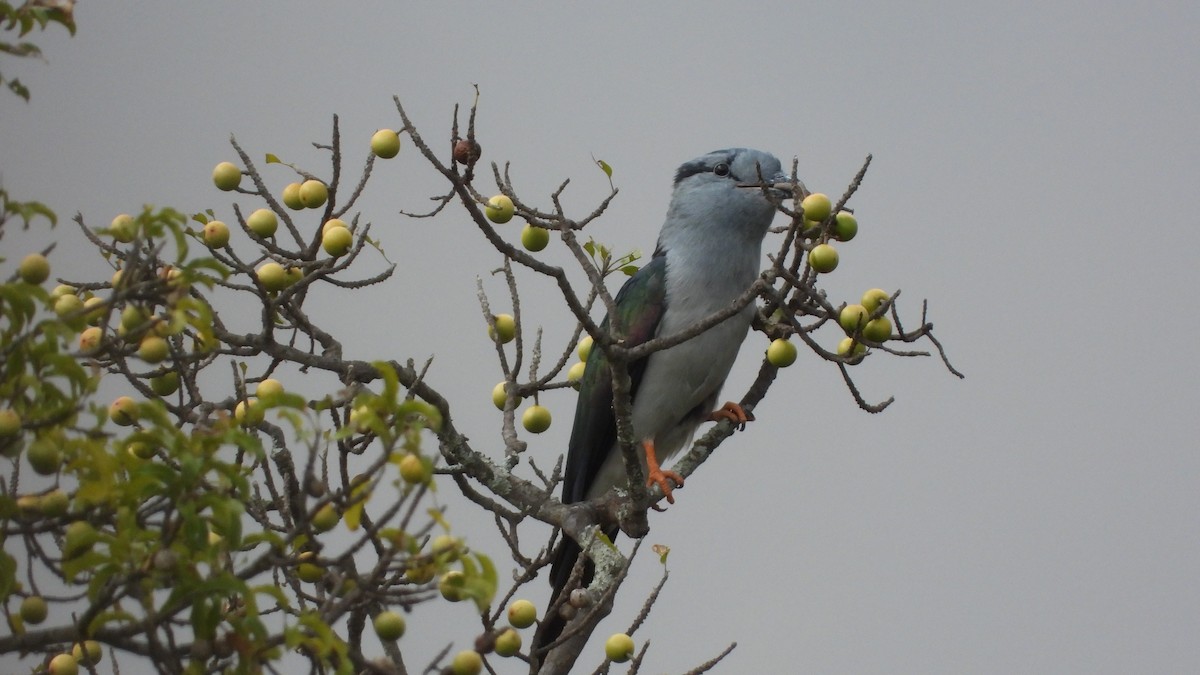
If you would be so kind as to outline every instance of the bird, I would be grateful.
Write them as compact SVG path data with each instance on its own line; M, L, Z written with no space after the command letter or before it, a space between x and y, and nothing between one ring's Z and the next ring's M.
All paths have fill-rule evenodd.
M790 182L776 156L744 147L714 151L682 164L675 173L671 200L651 259L624 283L614 300L614 312L601 323L602 332L616 326L625 347L633 347L654 338L673 335L728 306L752 286L760 271L762 244L777 210L766 194L781 188L762 188ZM733 316L689 340L630 363L632 432L644 451L643 466L649 484L658 485L669 503L674 503L673 488L684 484L679 475L660 466L689 443L701 422L729 419L741 426L750 418L733 402L714 410L721 390L749 329L756 307L751 303ZM562 501L567 504L593 499L629 482L618 442L610 366L602 349L592 348L585 365L563 474ZM563 536L551 565L552 608L565 587L581 551L577 541ZM555 613L546 617L534 643L542 648L557 639L566 621ZM591 583L592 566L586 563L583 584ZM604 533L611 539L618 533L615 527Z

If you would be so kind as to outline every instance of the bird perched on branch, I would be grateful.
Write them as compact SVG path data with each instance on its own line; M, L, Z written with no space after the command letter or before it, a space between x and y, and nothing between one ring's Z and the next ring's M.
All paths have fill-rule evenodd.
M712 152L681 165L675 174L673 195L652 259L624 284L615 299L615 313L604 320L603 329L615 329L625 347L634 347L654 338L675 335L735 302L755 282L761 266L761 246L776 211L760 185L790 182L777 157L752 149L728 149ZM749 417L733 402L714 411L721 390L749 328L755 310L753 302L728 319L686 341L629 364L633 435L644 451L643 466L650 484L659 486L668 502L674 503L673 488L684 485L681 476L660 466L688 443L703 421L729 419L742 426ZM602 348L592 348L581 383L565 469L562 501L572 503L592 499L629 480L618 444L611 368ZM556 554L550 576L555 600L561 593L581 552L577 542L565 536ZM548 616L536 641L542 647L560 635L565 623L558 615ZM583 584L590 582L591 566L586 567ZM615 538L616 528L606 535Z

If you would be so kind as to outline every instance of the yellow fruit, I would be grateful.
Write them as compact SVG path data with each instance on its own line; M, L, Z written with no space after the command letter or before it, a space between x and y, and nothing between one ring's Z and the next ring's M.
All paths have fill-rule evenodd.
M522 423L525 429L532 433L541 433L547 430L551 424L551 415L548 409L543 406L537 405L533 405L526 409L522 416Z
M48 675L78 675L79 670L77 661L72 654L62 653L53 657L49 663L47 671Z
M767 360L774 366L780 368L791 366L796 360L797 356L797 347L787 339L775 339L768 348L767 353Z
M616 663L622 663L627 661L634 655L635 647L633 640L628 634L621 633L612 635L605 643L605 651L607 658Z
M503 224L509 222L512 218L515 212L515 207L511 199L507 195L500 194L490 198L484 210L485 216L491 221L498 224Z
M314 515L312 519L313 528L318 532L325 532L334 528L340 520L340 515L332 503L327 503L318 510Z
M839 323L847 333L853 333L861 327L865 326L868 320L869 312L863 305L855 304L848 304L841 311L838 318Z
M373 620L373 626L376 633L382 641L394 641L402 637L406 629L406 624L404 618L396 612L390 610L379 613Z
M251 397L243 401L239 401L235 408L234 415L236 421L240 424L247 426L253 426L258 424L263 421L264 417L263 407L255 397Z
M817 273L826 273L831 272L837 267L839 260L838 253L834 247L828 244L820 244L813 247L808 256L808 263Z
M306 208L317 208L325 204L328 197L328 188L323 182L314 179L305 180L300 186L299 191L300 200Z
M499 410L503 410L506 402L507 392L507 382L500 382L493 388L492 395L492 399L494 404ZM524 400L520 397L516 397L515 405L519 405Z
M861 303L868 313L873 313L882 303L890 298L890 294L883 290L878 288L872 288L864 292Z
M288 273L279 263L271 261L263 264L256 271L257 277L264 288L269 292L273 292L282 290L290 284Z
M101 644L94 640L86 640L82 643L76 643L72 649L72 655L80 664L89 665L94 665L99 663L102 659L103 654Z
M18 267L18 274L22 281L34 285L42 284L50 275L50 266L48 261L42 254L34 253L26 256L21 262Z
M330 256L339 257L346 254L351 248L353 244L353 237L350 231L344 227L334 227L326 230L322 237L322 247Z
M515 630L511 628L506 628L497 635L494 642L495 653L502 657L509 657L517 654L520 650L522 643L521 635Z
M483 668L483 661L481 656L478 652L471 650L464 650L455 655L451 664L451 672L455 675L479 675Z
M507 615L510 625L521 630L533 624L537 619L537 608L531 601L524 599L518 599L510 604L507 611Z
M40 596L34 595L23 599L19 608L19 614L23 621L28 624L35 625L42 623L48 616L48 606L45 600Z
M255 394L259 399L264 399L278 396L284 392L283 385L277 379L271 378L267 378L258 383L255 390Z
M406 454L400 461L399 466L399 470L401 477L406 483L413 484L422 484L428 481L431 476L431 472L427 468L426 462L418 455L414 454Z
M293 210L300 210L304 208L304 204L300 197L300 193L301 183L289 183L283 190L281 195L284 205Z
M514 339L516 334L516 325L514 317L509 314L500 314L494 316L495 327L489 326L488 331L489 337L496 339L498 334L499 340L502 344L506 344Z
M265 238L273 236L277 230L278 226L278 219L275 213L269 209L264 208L260 208L251 213L246 220L247 227L260 237Z
M124 243L132 242L137 237L137 224L133 217L128 214L120 214L113 219L109 228L109 233L117 242Z
M79 347L81 352L86 355L92 355L98 352L103 338L102 329L94 326L85 329L80 335L79 340Z
M851 337L846 337L841 340L838 345L837 350L838 355L843 356L852 356L861 354L866 351L866 346L860 342L856 343ZM851 353L851 346L853 343L853 352Z
M581 361L573 364L566 375L568 382L577 383L581 380L586 370L586 364Z
M576 352L581 362L586 362L588 360L593 344L593 339L590 335L586 335L579 341Z
M322 227L322 235L326 234L330 229L340 227L340 228L349 229L349 225L344 220L335 218L326 221Z
M229 162L221 162L213 169L212 178L215 186L222 191L230 191L236 189L239 185L242 178L242 172L237 166Z
M148 335L141 340L138 350L138 354L140 358L148 363L159 363L166 359L169 354L169 345L165 339L156 335Z
M874 342L883 342L891 336L892 330L892 325L890 321L887 317L880 317L867 323L863 330L862 335L864 339Z
M822 222L829 216L832 211L832 203L827 195L820 193L813 193L802 199L801 206L805 219L813 221Z
M400 149L400 139L398 134L394 130L388 129L380 129L372 136L370 144L372 152L377 156L383 159L390 159L396 157Z
M14 436L20 432L22 423L19 413L9 408L0 408L0 436L5 438Z
M523 229L521 235L521 241L524 248L529 251L534 252L538 252L544 250L550 242L550 234L548 230L544 228L526 224Z
M112 421L118 425L123 426L128 426L133 424L138 415L137 404L135 400L128 396L121 396L114 400L109 409L109 416Z

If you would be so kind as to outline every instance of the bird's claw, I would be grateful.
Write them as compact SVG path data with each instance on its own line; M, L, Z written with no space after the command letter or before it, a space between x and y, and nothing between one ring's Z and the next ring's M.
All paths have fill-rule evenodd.
M745 429L746 423L755 420L753 414L746 411L738 404L733 402L726 402L721 408L710 413L708 419L717 422L727 420L732 422L737 430L741 431Z
M674 471L664 470L658 467L654 467L649 474L647 481L647 486L657 485L661 490L668 503L674 504L673 489L684 485L684 480L682 476ZM675 484L673 488L671 482Z

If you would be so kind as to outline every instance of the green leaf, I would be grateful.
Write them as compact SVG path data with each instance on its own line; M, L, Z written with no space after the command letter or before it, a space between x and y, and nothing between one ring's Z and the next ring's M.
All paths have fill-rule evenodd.
M268 164L279 163L283 162L275 155L271 153L266 153L265 158L265 162Z
M611 166L602 160L595 160L597 164L606 175L607 177L611 178L612 174L612 170Z

